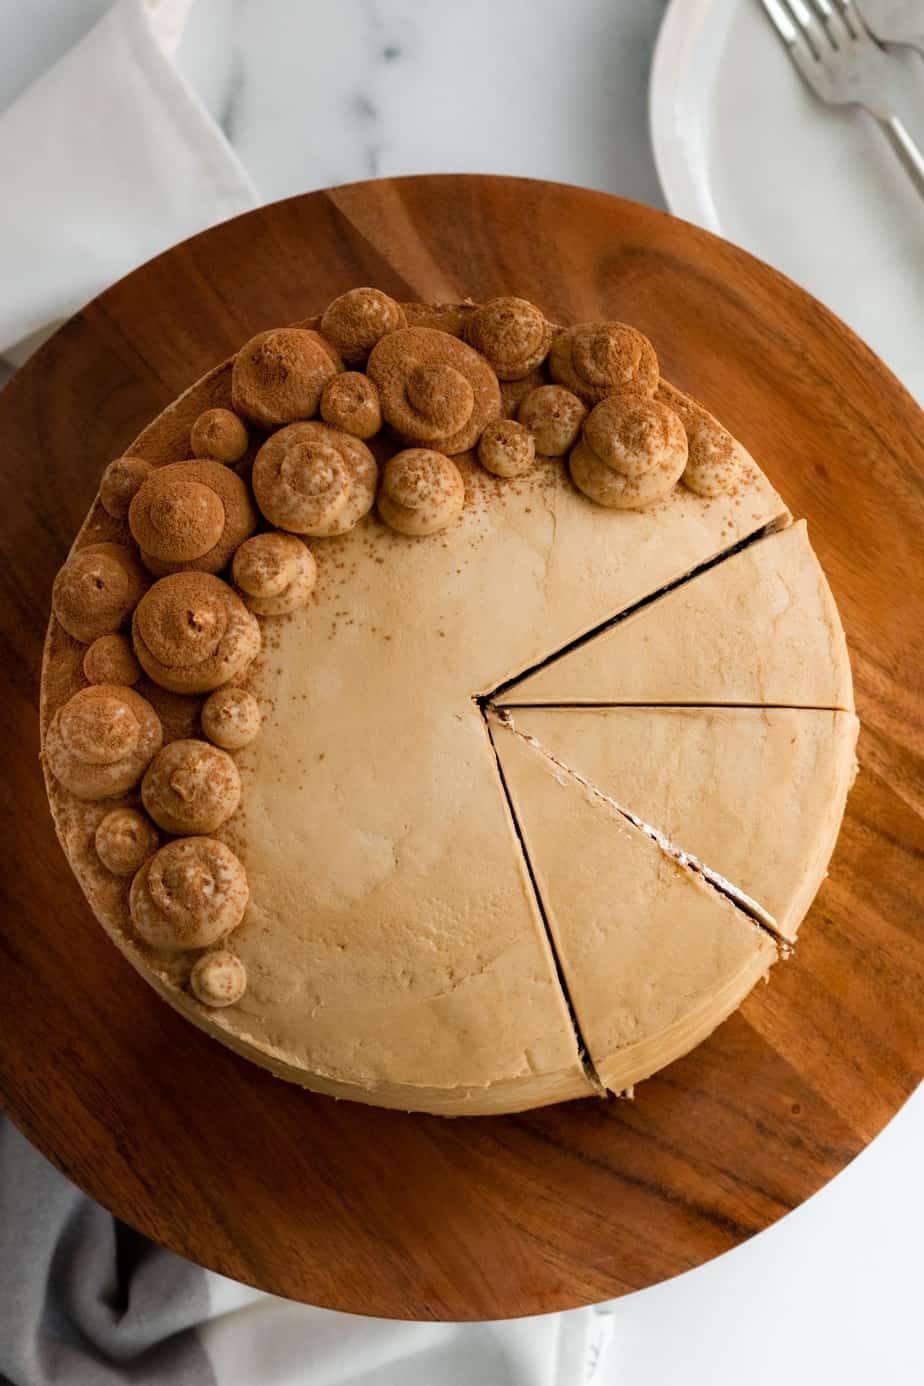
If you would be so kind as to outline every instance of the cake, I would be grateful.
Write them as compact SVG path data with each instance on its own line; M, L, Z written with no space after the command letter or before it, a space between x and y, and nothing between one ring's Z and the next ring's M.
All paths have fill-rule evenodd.
M831 856L853 773L856 732L849 662L837 610L806 534L746 450L705 407L661 378L655 345L630 325L598 321L561 327L523 298L460 304L399 303L375 288L345 292L316 319L260 333L168 407L102 475L98 496L55 583L42 674L42 763L58 836L88 900L113 942L164 999L211 1036L278 1075L339 1098L449 1115L500 1113L631 1088L703 1040L791 948Z

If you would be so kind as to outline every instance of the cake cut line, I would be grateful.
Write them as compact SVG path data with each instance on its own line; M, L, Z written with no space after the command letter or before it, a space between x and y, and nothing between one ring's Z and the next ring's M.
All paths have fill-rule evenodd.
M578 783L595 798L603 802L651 839L671 861L698 874L714 889L726 898L773 939L782 957L787 958L794 952L793 944L784 938L774 917L754 899L715 869L710 867L694 854L677 845L661 830L638 816L625 805L557 757L540 739L518 727L510 709L491 707L485 713L489 725L492 718L511 731L545 758L557 771L556 777L564 775Z
M600 1096L606 1096L607 1090L592 1061L589 1047L583 1034L559 954L530 856L520 825L513 798L504 773L503 766L491 729L489 716L483 715L485 730L495 763L500 787L510 825L527 875L554 964L558 983L567 1007L577 1046L579 1058L584 1069L585 1075Z
M767 537L789 527L792 521L787 512L773 519L704 562L696 565L684 574L632 603L553 651L527 668L504 680L489 691L475 696L475 701L483 708L492 708L496 700L548 667L608 632L628 618Z

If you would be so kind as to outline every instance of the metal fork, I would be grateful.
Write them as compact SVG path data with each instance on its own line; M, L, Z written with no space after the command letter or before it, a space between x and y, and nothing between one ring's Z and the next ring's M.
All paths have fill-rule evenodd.
M924 197L924 156L889 102L888 91L892 70L890 57L870 34L852 0L815 0L813 10L802 0L762 0L764 7L786 46L793 62L814 94L828 104L861 106L877 121L920 194Z

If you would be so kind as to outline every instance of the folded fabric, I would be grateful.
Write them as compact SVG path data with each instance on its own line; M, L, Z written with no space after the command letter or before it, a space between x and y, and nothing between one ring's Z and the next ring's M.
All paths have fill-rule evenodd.
M3 267L4 291L0 298L0 354L37 331L64 318L119 277L168 246L208 226L256 206L259 200L250 178L230 144L171 60L189 0L119 0L75 47L41 77L0 117L0 178L7 213L0 221L0 263Z
M225 1386L508 1386L582 1386L607 1379L596 1371L612 1319L607 1311L586 1311L506 1322L462 1325L384 1321L317 1309L270 1296L199 1268L150 1243L86 1197L45 1161L11 1124L0 1119L0 1386Z

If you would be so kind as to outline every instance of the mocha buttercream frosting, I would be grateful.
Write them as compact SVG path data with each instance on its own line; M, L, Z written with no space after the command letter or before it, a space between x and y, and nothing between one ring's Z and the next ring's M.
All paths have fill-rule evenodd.
M130 897L131 918L137 933L149 944L158 949L183 951L206 947L224 938L240 924L250 898L245 868L232 850L222 842L203 835L173 840L143 864L132 881Z
M80 690L59 708L51 722L45 740L44 752L49 769L58 781L80 800L104 799L122 794L134 786L161 745L162 731L160 720L149 702L131 688L100 683Z
M232 398L235 411L263 428L272 429L300 419L310 419L317 410L324 386L342 367L342 361L333 345L314 330L294 328L278 328L257 334L242 347L235 359L232 374Z
M507 295L484 304L402 305L376 288L349 291L303 325L260 332L171 408L107 469L85 538L57 583L43 687L44 770L60 834L88 895L113 938L171 1003L250 1057L319 1090L391 1106L458 1113L514 1110L601 1090L578 1047L566 998L540 908L541 872L528 872L480 707L531 678L590 655L614 617L787 515L784 506L740 444L731 449L709 412L660 381L656 352L642 332L612 320L560 329L529 301ZM705 956L702 1034L732 1005ZM600 975L626 978L619 949L596 937ZM653 1028L652 1068L681 1052L676 1033ZM652 954L651 994L677 1000ZM573 694L578 702L607 691L597 675ZM589 946L571 910L562 914L578 948ZM803 617L799 644L812 651L816 620ZM788 682L775 679L774 696L785 702Z
M90 643L99 636L116 631L125 624L145 589L148 580L133 551L125 546L111 543L97 543L80 549L69 558L55 579L52 597L52 609L62 627L79 642Z
M553 328L536 306L524 299L515 297L498 297L479 306L465 322L466 340L486 358L500 381L525 377L545 360L552 342Z
M203 411L195 420L190 431L190 443L193 457L213 460L230 465L239 461L246 454L249 439L246 427L241 418L232 411L224 408L214 408Z
M240 750L254 740L260 730L261 716L257 699L247 690L231 687L223 687L212 693L202 706L201 720L203 733L215 744L229 751Z
M566 387L588 404L596 403L611 393L647 396L654 394L659 380L658 359L652 343L634 327L614 322L592 322L565 329L553 341L550 353L550 372L554 381Z
M273 434L261 448L253 464L252 483L258 505L268 521L284 530L320 538L346 533L373 507L378 471L373 455L362 441L348 433L317 421L294 424Z
M362 287L347 291L332 302L321 317L320 328L324 337L340 355L345 363L352 366L364 362L379 340L387 334L407 325L406 315L400 304L376 288Z
M524 396L518 405L517 418L532 434L537 452L549 456L563 456L568 453L579 437L582 424L588 412L587 407L577 395L560 385L541 384Z
M235 553L232 568L233 579L249 608L259 615L282 615L299 609L309 600L316 581L316 565L312 553L301 539L290 533L274 531L257 535L246 541Z
M136 609L133 624L133 641L136 654L147 675L163 688L176 693L204 693L221 686L240 674L257 654L261 644L260 625L231 587L211 574L190 571L163 577L149 590Z
M366 372L379 389L384 419L402 442L428 446L450 455L463 452L475 446L486 424L501 414L500 390L497 375L479 353L448 333L429 328L406 328L385 335L370 354Z
M687 461L687 440L683 426L676 414L665 405L651 398L614 395L598 403L585 420L582 439L571 452L569 464L572 477L579 489L599 504L617 509L641 509L665 498L683 474Z
M140 788L144 806L153 821L165 831L180 835L212 833L236 811L241 799L241 780L236 764L226 751L206 741L181 738L166 745L156 754L145 774Z
M465 492L462 476L452 459L437 451L421 448L411 448L396 454L386 464L378 504L380 516L392 528L403 534L411 536L425 536L443 529L459 517L463 508Z
M128 514L130 528L146 567L159 576L189 568L217 574L225 567L234 551L256 528L257 516L247 485L234 472L215 460L197 459L158 468L145 480L131 501Z

